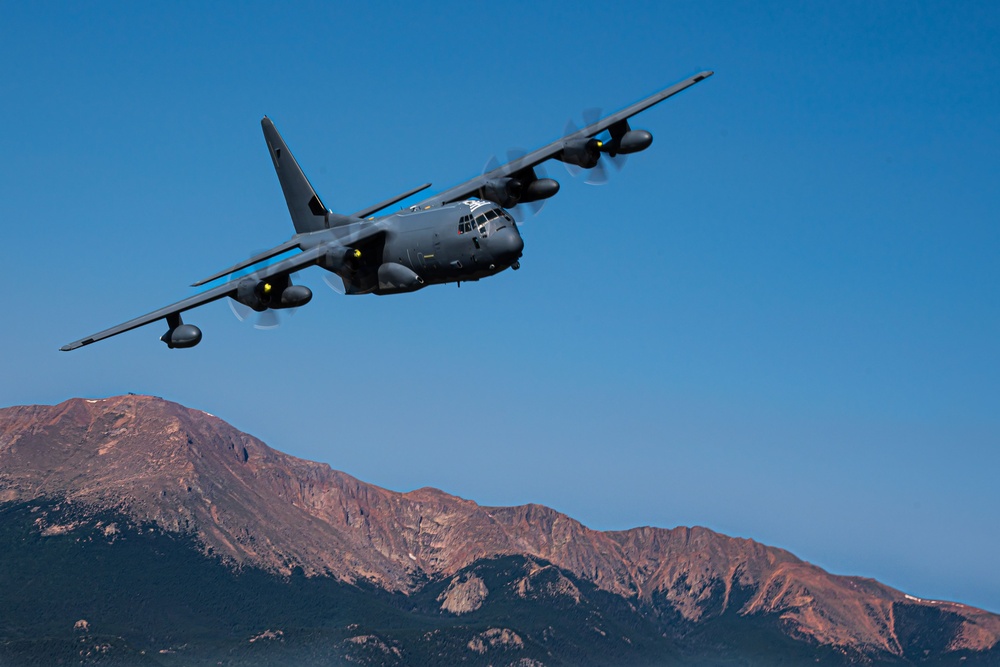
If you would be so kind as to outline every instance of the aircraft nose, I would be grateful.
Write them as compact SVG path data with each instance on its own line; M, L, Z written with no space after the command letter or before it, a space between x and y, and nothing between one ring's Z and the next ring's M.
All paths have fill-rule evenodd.
M501 229L494 233L489 239L489 249L496 261L504 263L512 263L520 257L524 246L523 240L515 229L508 226Z

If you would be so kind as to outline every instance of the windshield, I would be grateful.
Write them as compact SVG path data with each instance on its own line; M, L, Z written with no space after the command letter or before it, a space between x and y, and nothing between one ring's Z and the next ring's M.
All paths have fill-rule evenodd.
M508 225L513 225L514 221L510 214L501 208L493 208L481 213L474 218L474 224L480 235L485 238L490 234Z

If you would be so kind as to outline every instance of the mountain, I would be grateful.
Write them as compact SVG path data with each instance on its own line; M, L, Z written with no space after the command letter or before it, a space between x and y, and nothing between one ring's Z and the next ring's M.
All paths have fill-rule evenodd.
M74 399L55 406L21 406L0 410L1 591L0 660L43 663L56 655L112 664L207 664L222 656L233 664L335 664L342 660L375 664L615 664L909 664L1000 665L1000 616L956 603L922 600L869 579L832 575L783 550L697 528L597 531L544 506L485 507L429 487L402 494L367 484L328 466L285 455L209 414L154 397L130 395L99 400ZM112 633L94 641L90 628L106 627ZM32 587L17 583L33 571Z

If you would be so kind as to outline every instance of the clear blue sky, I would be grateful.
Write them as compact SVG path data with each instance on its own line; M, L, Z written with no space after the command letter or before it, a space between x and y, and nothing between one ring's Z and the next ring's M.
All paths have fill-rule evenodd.
M395 490L434 486L485 504L545 503L599 529L695 524L781 546L836 573L872 576L920 597L952 599L1000 611L1000 267L1000 11L995 3L630 3L436 3L406 10L392 4L172 3L5 3L0 29L2 255L5 277L0 404L53 403L75 396L151 393L215 413L273 446ZM491 155L545 144L586 107L617 108L705 68L716 76L639 117L656 141L607 186L591 187L549 166L564 188L527 226L523 268L483 282L387 298L339 296L326 288L319 268L301 274L317 296L276 331L254 331L219 301L189 315L206 336L195 350L168 351L157 324L66 355L59 345L190 295L189 283L288 238L293 230L261 136L259 118L270 115L328 205L347 213L428 180L443 189L479 172Z

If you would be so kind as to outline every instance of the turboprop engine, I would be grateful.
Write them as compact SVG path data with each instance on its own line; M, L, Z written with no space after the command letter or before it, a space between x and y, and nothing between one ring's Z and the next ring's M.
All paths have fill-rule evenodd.
M596 166L600 158L601 150L603 146L603 142L594 138L580 139L566 143L566 144L557 158L565 163L572 164L586 169L590 169Z
M483 198L494 202L505 208L509 208L514 206L521 200L523 188L523 184L521 180L514 178L501 178L488 181L482 186Z
M312 297L312 292L308 287L300 285L292 285L288 276L281 276L260 280L251 276L241 279L237 285L235 300L258 312L262 312L270 308L278 309L299 307L308 303Z
M612 128L612 140L605 142L595 138L581 139L567 143L558 157L561 161L587 169L591 169L597 165L602 152L611 156L635 153L645 150L651 145L653 137L648 131L627 129L627 122L618 134L615 130L619 128Z
M535 177L532 169L527 175L532 178L526 182L522 179L513 177L493 179L484 184L481 191L482 198L492 201L505 208L512 208L518 204L539 201L553 196L559 191L559 183L553 179Z

